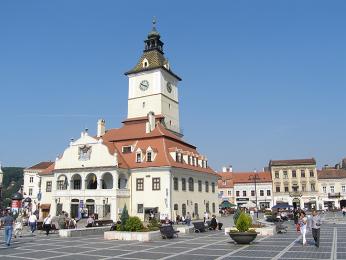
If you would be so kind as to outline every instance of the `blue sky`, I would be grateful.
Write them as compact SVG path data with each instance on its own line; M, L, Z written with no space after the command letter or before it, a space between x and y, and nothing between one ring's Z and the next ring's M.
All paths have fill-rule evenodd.
M200 152L207 155L212 168L219 170L224 165L232 164L235 170L246 170L261 169L271 159L316 158L319 165L334 164L346 155L346 109L345 105L346 87L346 1L204 1L85 1L4 1L0 1L0 160L4 165L29 166L43 160L52 160L65 149L71 137L77 138L86 126L92 134L96 132L96 120L101 117L105 118L108 128L119 127L127 112L127 77L122 74L135 65L143 50L143 41L150 30L152 17L156 15L158 22L157 27L165 44L164 51L173 69L183 80L180 85L180 114L186 140L197 146Z

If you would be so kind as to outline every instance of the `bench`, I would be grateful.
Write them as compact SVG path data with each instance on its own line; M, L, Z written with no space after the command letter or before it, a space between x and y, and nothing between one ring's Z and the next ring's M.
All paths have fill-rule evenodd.
M194 227L196 233L205 232L206 232L206 230L204 222L194 222L192 223Z
M178 237L178 233L181 231L175 231L171 225L167 225L165 226L161 226L160 228L160 232L163 239L169 239L174 238L174 236Z

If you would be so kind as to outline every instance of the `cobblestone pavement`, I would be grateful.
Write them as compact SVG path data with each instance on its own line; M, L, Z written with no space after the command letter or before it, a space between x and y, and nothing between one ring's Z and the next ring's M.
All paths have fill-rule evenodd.
M0 247L0 260L15 259L60 259L62 260L95 259L179 259L183 260L187 259L191 260L196 259L200 260L215 259L319 259L346 259L346 224L324 224L321 230L321 239L320 248L316 248L313 244L313 240L310 231L307 236L308 242L308 246L302 246L301 241L301 237L294 229L293 224L289 224L289 230L287 234L278 234L271 237L259 237L250 245L237 245L233 243L229 236L225 236L224 232L220 231L210 231L203 234L196 234L182 235L175 239L169 240L160 239L152 242L120 241L105 241L102 236L90 236L79 238L60 238L56 235L51 235L47 238L42 234L38 234L34 237L27 235L22 238L14 240L10 248Z

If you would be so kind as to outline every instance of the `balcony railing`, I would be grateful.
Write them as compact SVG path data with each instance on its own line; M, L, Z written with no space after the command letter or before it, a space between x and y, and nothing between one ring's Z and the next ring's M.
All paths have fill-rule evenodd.
M130 190L128 189L117 189L117 197L130 197Z
M336 193L328 193L328 198L340 198L341 196L340 192Z

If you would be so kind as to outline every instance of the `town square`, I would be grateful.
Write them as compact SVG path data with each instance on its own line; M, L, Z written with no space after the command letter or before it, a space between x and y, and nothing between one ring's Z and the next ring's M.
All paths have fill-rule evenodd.
M0 33L3 39L0 44L1 125L0 130L0 259L346 259L346 192L345 111L343 99L346 93L345 69L346 65L345 3L341 1L271 1L169 2L63 1L49 1L15 2L6 0L0 3Z

